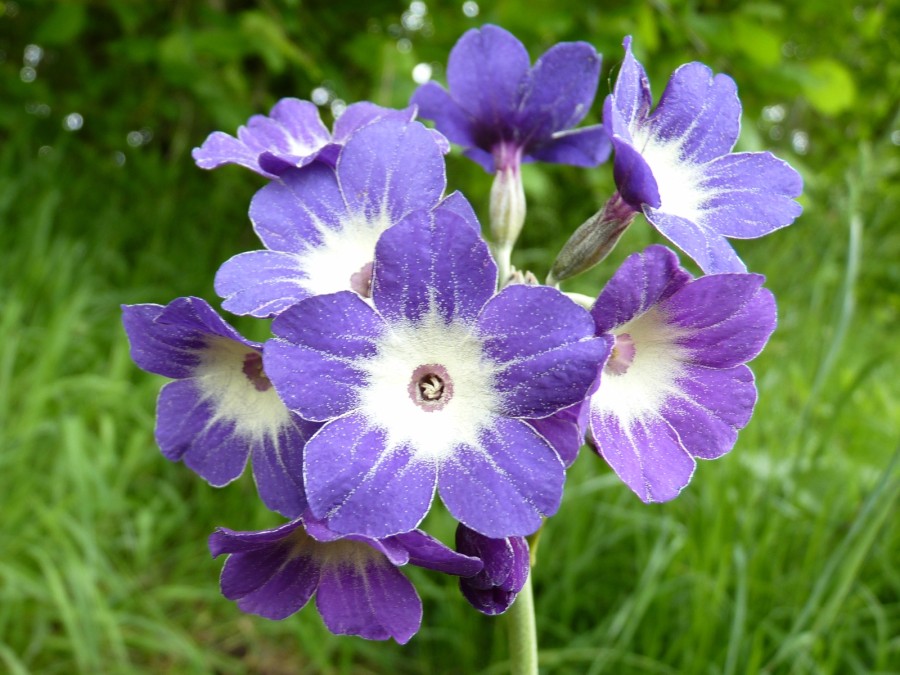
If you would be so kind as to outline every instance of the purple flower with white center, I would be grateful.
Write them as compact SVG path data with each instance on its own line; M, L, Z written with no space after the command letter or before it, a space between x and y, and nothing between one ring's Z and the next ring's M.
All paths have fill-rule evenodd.
M594 167L606 160L610 151L609 141L601 125L574 128L587 114L595 97L602 58L592 46L584 42L558 43L542 55L532 68L527 50L517 38L498 26L487 25L465 33L452 49L447 66L448 91L432 81L419 87L410 101L419 107L419 116L434 121L437 127L449 140L466 148L465 154L491 173L514 167L517 173L519 162L540 161Z
M802 192L802 179L790 165L767 152L731 153L740 133L741 106L734 81L698 62L682 65L673 74L655 110L651 114L652 98L645 70L633 57L630 37L624 40L626 54L614 90L604 103L604 123L615 150L614 175L621 198L636 211L641 212L666 237L695 260L706 273L743 272L747 269L725 238L758 238L791 223L803 210L793 199Z
M290 412L281 401L263 370L262 345L245 339L229 325L203 299L188 297L176 299L166 306L151 304L123 306L123 321L131 346L131 355L136 364L146 371L175 379L161 389L157 406L156 439L164 456L173 461L181 461L213 486L221 487L237 479L243 472L250 454L253 458L253 473L260 496L267 507L289 517L297 517L307 506L302 481L303 444L319 426Z
M353 133L364 126L379 119L393 119L401 121L410 121L415 118L415 107L399 110L384 108L368 102L361 102L350 105L335 121L333 135L322 123L317 106L311 102L286 97L274 105L268 116L253 115L245 126L239 127L236 138L218 130L210 134L201 146L193 150L192 155L197 165L204 169L214 169L226 164L241 165L269 179L275 179L289 169L304 166L316 160L334 166L341 148ZM446 140L438 134L433 138L444 147L444 152L449 150Z
M598 333L611 335L616 342L602 371L601 384L590 400L590 427L597 449L622 480L646 503L672 500L690 481L698 459L716 459L731 450L739 430L749 422L757 396L752 372L745 364L760 352L776 326L776 309L773 294L763 287L764 277L753 274L717 274L694 279L680 267L676 255L663 246L651 246L641 253L629 256L600 294L592 310Z
M454 552L422 531L417 530L382 539L357 536L342 537L308 514L273 530L241 532L220 528L209 537L209 547L214 557L229 553L219 581L223 595L237 603L241 610L275 620L281 620L301 610L315 593L317 610L332 633L354 635L373 640L393 639L403 645L419 630L422 614L422 603L413 585L397 567L409 564L458 576L470 576L478 573L483 565L479 559Z
M223 307L230 312L261 317L273 316L306 297L349 289L368 297L375 245L382 232L415 210L450 210L463 216L474 231L480 228L472 207L458 191L442 199L446 183L444 160L431 132L417 122L383 118L356 132L342 149L335 170L320 163L285 172L278 181L271 182L254 195L249 212L255 231L267 249L242 253L230 259L220 268L215 281L216 292L224 298Z
M383 234L376 249L371 304L350 291L307 299L278 316L271 326L276 337L265 344L265 368L286 405L306 418L326 423L306 445L304 480L312 512L337 532L382 537L414 529L429 510L436 488L452 516L485 536L501 537L530 534L559 507L565 471L563 464L550 444L523 420L546 417L583 400L609 348L604 340L593 338L594 326L587 312L553 288L514 285L495 295L496 269L484 241L462 218L444 209L431 214L415 213Z
M524 537L492 538L486 537L460 524L456 533L456 549L460 553L478 558L484 562L484 568L478 574L460 579L460 588L463 595L476 610L488 615L496 615L504 613L513 603L526 582L530 568L530 552L528 542Z

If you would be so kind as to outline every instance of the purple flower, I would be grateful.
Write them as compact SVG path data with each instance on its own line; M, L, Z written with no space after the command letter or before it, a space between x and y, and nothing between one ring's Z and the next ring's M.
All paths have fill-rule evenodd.
M316 160L334 166L341 148L355 131L377 119L392 119L410 122L416 115L413 107L402 110L383 108L368 102L361 102L350 105L335 121L333 135L322 123L317 106L310 102L287 97L274 105L268 117L261 115L253 115L245 126L239 127L236 138L219 131L211 133L201 146L191 152L196 163L202 169L213 169L226 164L239 164L269 179L275 179L288 169L304 166ZM446 146L446 140L435 136L436 140Z
M559 506L565 470L553 447L523 420L546 417L583 400L609 348L603 340L594 339L591 316L554 288L513 285L495 295L496 268L483 240L467 222L447 210L414 213L382 235L376 250L371 304L350 291L307 299L278 316L271 327L277 338L265 344L266 370L287 406L308 419L326 423L307 445L304 478L312 512L337 532L382 537L414 529L429 510L436 487L453 517L490 538L531 534Z
M261 317L272 317L305 297L351 289L368 296L376 241L383 231L414 210L439 208L458 212L476 229L480 227L471 206L458 191L441 200L446 183L443 155L431 132L417 122L384 118L359 130L349 139L342 150L335 170L318 162L301 169L291 169L259 191L251 201L250 216L256 232L267 249L239 254L222 265L214 284L227 311Z
M761 286L765 278L754 274L717 274L694 279L679 266L677 257L664 246L651 246L642 253L630 255L600 294L592 310L598 333L611 335L616 342L602 372L600 387L590 400L590 431L601 455L625 483L645 502L672 500L691 479L697 459L714 459L728 452L736 442L737 432L748 423L757 397L752 371L744 364L758 355L776 326L776 309L773 294Z
M316 606L328 629L335 634L348 634L374 640L394 639L404 644L419 630L422 614L422 603L412 584L397 567L409 564L454 575L470 576L479 572L483 566L479 559L456 553L422 531L417 530L378 540L360 536L342 537L307 514L298 519L272 530L240 533L221 527L209 537L209 547L214 557L231 553L223 568L220 582L223 595L232 600L244 611L275 620L281 620L300 610L316 593Z
M221 487L238 478L243 472L249 456L253 455L253 472L260 496L268 507L288 517L297 517L307 506L302 481L302 459L304 442L318 427L290 412L280 400L263 370L262 345L244 339L202 299L189 297L174 300L166 307L153 304L123 306L123 322L130 341L132 358L143 370L175 379L161 389L157 409L156 439L164 456L173 461L183 460L185 464L212 485Z
M652 98L645 71L632 55L630 37L624 40L626 55L613 92L604 103L604 122L615 150L614 177L622 198L635 210L641 212L665 236L695 260L706 273L743 272L746 268L725 238L756 238L790 224L801 212L801 206L792 200L802 192L802 179L791 166L767 152L731 153L740 132L741 107L733 79L721 74L714 76L709 68L699 62L682 65L673 74L655 110L651 113Z
M460 589L465 598L479 611L488 615L503 614L513 603L526 582L530 568L530 554L528 542L524 537L512 537L496 539L486 537L460 524L456 533L456 547L458 552L483 560L484 568L478 574L460 579Z
M514 166L517 173L519 162L542 161L592 167L604 162L610 153L609 140L600 125L573 129L587 114L595 97L602 58L591 45L583 42L557 44L540 57L532 69L525 46L510 33L498 26L487 25L465 33L451 51L447 68L449 92L433 82L421 85L410 101L418 106L420 117L434 120L436 126L449 140L466 148L465 154L491 173Z

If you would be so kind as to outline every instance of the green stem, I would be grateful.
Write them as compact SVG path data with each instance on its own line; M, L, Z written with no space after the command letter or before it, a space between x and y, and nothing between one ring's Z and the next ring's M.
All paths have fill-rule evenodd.
M538 657L536 627L531 577L530 571L526 581L512 606L507 612L509 637L510 669L511 675L538 675Z

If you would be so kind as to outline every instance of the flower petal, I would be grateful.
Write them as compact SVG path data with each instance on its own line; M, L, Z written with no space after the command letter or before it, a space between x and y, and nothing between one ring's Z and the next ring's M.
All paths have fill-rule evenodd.
M792 199L799 196L802 191L802 178L790 165L767 152L730 154L716 159L703 167L703 176L700 188L712 195L703 203L702 218L703 223L721 235L738 238L757 238L788 225L802 213L802 207Z
M584 398L609 350L607 341L593 339L594 325L588 313L554 288L514 285L506 288L489 301L478 320L479 330L483 337L485 352L501 365L502 369L497 375L497 387L504 394L504 414L515 417L545 417L565 407L578 403Z
M323 571L316 599L317 608L329 630L336 634L357 635L366 639L381 640L392 638L404 645L420 628L422 613L422 604L411 582L395 567L383 558L371 558L364 563L355 564L350 560L346 565L339 562L328 565Z
M543 518L556 512L561 499L565 470L555 451L530 426L519 420L496 418L495 423L481 432L477 445L461 445L441 463L438 480L440 495L452 515L470 528L489 537L501 537L531 534L539 528Z
M436 475L435 463L417 458L410 447L387 447L387 432L373 426L358 412L327 423L307 444L304 481L311 510L316 517L327 519L329 528L336 532L380 538L415 529L424 517L433 499Z
M669 297L689 281L692 277L681 268L677 256L670 250L660 245L651 245L641 252L628 256L601 292L591 310L598 333L606 333L647 311L652 306Z
M473 29L466 32L451 50L447 67L447 79L451 96L476 119L479 128L494 130L500 135L509 129L520 99L520 87L527 76L530 68L530 58L523 44L508 31L493 25L486 25L479 29Z
M417 566L458 576L469 577L479 573L482 569L483 565L482 561L475 557L453 551L437 540L421 530L413 531L396 535L391 538L401 544L409 552L409 562Z
M643 210L645 216L658 230L676 246L689 255L707 274L730 273L746 273L746 266L725 238L716 232L680 216L666 213L646 205Z
M263 437L262 442L251 446L253 473L259 494L266 507L288 518L297 518L308 508L302 479L303 473L303 448L307 439L317 430L318 425L304 420L298 416L293 416L293 424L282 427L279 433Z
M308 296L310 292L303 286L307 276L302 267L302 263L296 254L264 250L240 253L227 261L219 268L215 278L215 289L217 294L224 299L222 307L231 313L262 318L272 317Z
M474 128L470 114L462 108L458 104L445 89L435 82L427 82L417 89L410 100L411 104L418 106L418 114L421 118L433 120L437 129L450 141L464 147L475 146L477 142L474 133Z
M613 105L620 116L624 127L629 129L634 124L643 120L648 116L652 102L652 96L647 75L642 65L634 58L631 47L632 38L628 35L623 42L625 56L617 77L612 96ZM604 122L608 116L604 111Z
M418 321L436 306L439 314L446 322L458 319L473 320L494 292L497 272L486 243L465 219L445 208L429 213L420 211L411 215L383 234L377 245L372 295L376 307L387 319Z
M287 406L308 420L323 421L343 415L358 405L358 389L365 383L360 363L376 354L376 339L384 328L379 316L356 293L346 292L308 298L282 313L272 322L272 330L276 338L268 341L264 349L264 364L266 373Z
M741 106L734 81L728 76L721 74L716 75L704 64L693 62L681 66L673 73L657 106L648 121L652 134L666 143L678 140L683 160L698 163L708 162L731 151L740 133Z
M597 166L608 160L612 147L610 140L602 125L594 125L555 133L549 142L529 151L522 161L534 160L590 168Z
M521 91L517 123L526 150L530 143L540 143L550 138L553 133L574 127L587 115L596 94L601 63L601 57L591 45L585 42L567 42L554 45L538 59L525 82L525 88Z
M723 370L693 366L689 368L679 382L683 395L667 399L661 414L676 431L684 448L693 456L705 459L714 459L723 455L732 449L737 437L737 432L749 422L757 397L753 374L745 365Z
M267 249L301 254L310 247L320 245L327 230L339 230L348 211L334 171L325 164L314 163L300 169L289 170L280 176L280 180L269 183L255 194L251 201L249 213L254 229Z
M637 418L624 425L616 416L591 408L591 432L598 451L620 478L645 502L662 502L674 499L689 482L693 474L695 462L681 444L675 431L660 417Z
M386 218L390 224L396 223L414 210L429 209L438 203L446 185L444 158L430 131L420 123L385 118L363 127L350 137L340 155L336 168L349 213L363 215L371 222Z

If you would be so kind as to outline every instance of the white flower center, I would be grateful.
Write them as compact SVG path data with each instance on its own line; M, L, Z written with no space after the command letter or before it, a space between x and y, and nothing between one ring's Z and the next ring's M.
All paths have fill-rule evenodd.
M657 416L664 403L669 397L685 395L678 384L690 355L689 350L676 342L687 333L668 323L667 318L658 308L654 307L614 330L617 346L626 334L630 339L632 352L630 361L622 372L610 374L607 367L600 387L591 400L591 408L598 412L611 414L617 417L626 428L633 420L645 420Z
M684 157L683 148L684 138L664 139L652 134L648 125L631 129L634 146L641 154L649 166L657 183L660 199L659 211L678 216L695 223L702 219L703 205L713 195L712 191L703 189L702 184L704 173L701 164L693 163Z
M307 249L298 254L298 267L306 273L306 277L300 284L312 295L326 294L346 290L357 290L353 285L354 274L361 281L360 274L374 258L375 245L381 233L393 224L386 214L371 220L361 214L354 217L349 217L342 221L339 229L333 229L321 223L316 224L323 240L318 244L310 244Z
M381 337L376 356L363 364L368 379L360 392L360 409L371 425L386 429L388 448L410 445L419 458L438 462L449 455L460 443L480 447L479 432L490 425L501 409L502 397L495 385L496 364L483 353L481 340L476 336L474 327L462 321L446 322L433 310L417 322L402 322L391 325Z
M210 337L200 355L202 361L195 372L194 379L204 401L210 402L215 412L210 424L224 419L235 422L235 433L249 440L260 441L267 435L275 437L280 429L291 422L290 413L278 396L262 369L262 361L259 353L235 341L220 337Z

